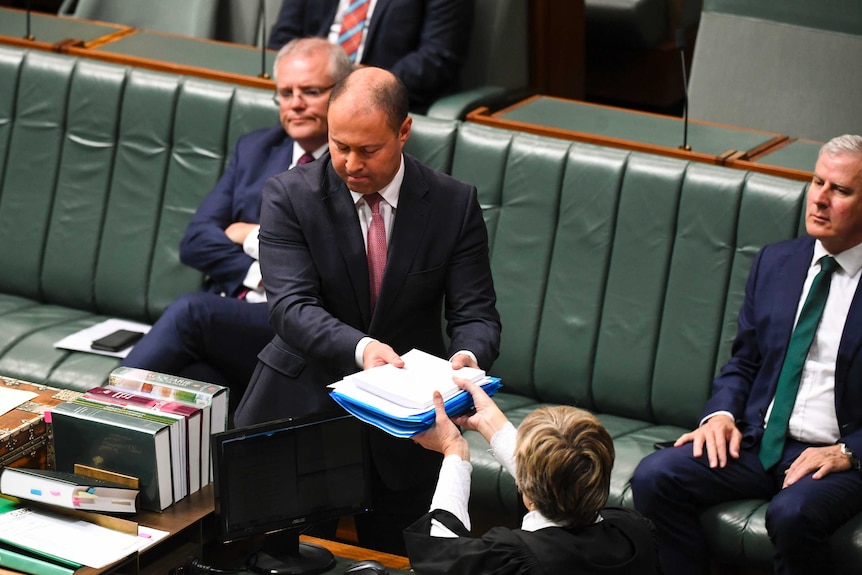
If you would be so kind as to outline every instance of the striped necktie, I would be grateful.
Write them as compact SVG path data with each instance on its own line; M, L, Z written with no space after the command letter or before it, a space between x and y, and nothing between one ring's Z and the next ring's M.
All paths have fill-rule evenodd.
M370 0L352 0L342 20L341 29L338 38L338 42L347 54L351 62L355 63L357 58L357 54L362 38L363 33L366 23L366 18L368 11Z

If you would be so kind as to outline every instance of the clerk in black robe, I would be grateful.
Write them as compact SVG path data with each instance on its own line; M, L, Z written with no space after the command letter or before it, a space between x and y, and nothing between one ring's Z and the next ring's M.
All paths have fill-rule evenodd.
M551 573L621 575L650 575L659 573L657 544L652 524L632 509L606 508L614 457L613 442L605 428L588 412L570 406L542 407L529 414L517 430L480 387L465 380L455 380L473 395L476 413L450 420L445 413L442 398L435 392L436 421L434 427L413 438L425 448L443 453L444 458L430 512L405 530L404 537L412 567L419 574L522 575ZM472 537L467 509L472 468L469 462L469 448L456 425L479 432L490 443L492 455L515 477L528 511L519 529L494 528L481 537Z

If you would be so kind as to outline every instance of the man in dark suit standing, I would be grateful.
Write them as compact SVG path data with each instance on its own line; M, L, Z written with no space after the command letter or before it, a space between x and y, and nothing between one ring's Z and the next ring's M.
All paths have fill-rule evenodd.
M765 525L774 545L776 574L833 573L829 536L862 508L862 477L858 457L862 455L862 289L858 288L862 258L862 136L840 136L822 146L808 192L805 219L807 236L767 246L756 256L748 281L732 356L713 383L713 391L698 428L679 437L673 448L656 451L641 462L632 480L635 507L655 522L659 534L663 566L667 575L707 574L707 546L697 516L702 509L725 501L750 498L771 499Z
M299 167L269 180L264 190L260 237L262 271L276 336L259 355L260 361L236 414L237 426L327 411L343 412L329 396L326 386L358 370L386 364L403 367L399 354L416 348L450 360L456 369L466 365L488 369L499 353L500 325L490 268L488 238L475 188L431 169L401 151L411 132L406 90L397 78L383 69L367 67L356 70L334 88L329 105L330 159ZM356 518L361 544L385 551L404 553L402 529L426 512L435 484L441 457L407 440L394 438L374 428L368 428L373 480L373 512ZM444 339L441 317L447 321L448 346Z
M207 275L205 290L182 295L170 305L145 337L137 344L123 361L124 365L194 378L231 387L231 406L238 402L257 362L257 354L272 338L258 260L257 234L263 185L267 178L324 154L327 150L327 100L332 86L351 71L352 66L341 48L318 38L296 40L284 46L277 55L273 69L277 90L280 125L251 132L236 142L228 165L218 183L201 204L188 226L180 246L180 259Z
M269 46L274 49L293 38L315 36L326 38L335 43L345 43L349 54L352 39L357 43L354 63L366 66L382 67L394 73L406 86L410 97L411 109L418 113L424 112L439 97L456 90L460 70L467 54L473 19L473 0L284 0L278 19L272 29ZM345 31L342 26L351 10L359 8L364 16L358 26L346 26L352 31Z

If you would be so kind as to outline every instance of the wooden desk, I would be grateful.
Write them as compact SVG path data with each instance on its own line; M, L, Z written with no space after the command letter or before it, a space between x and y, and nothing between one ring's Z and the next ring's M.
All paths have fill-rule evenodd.
M691 150L680 149L684 139L684 122L679 118L546 96L537 95L492 114L484 107L467 114L467 120L485 125L596 144L722 165L734 153L740 157L752 157L788 139L784 135L696 121L689 121L687 142Z
M243 85L275 90L274 80L269 79L276 53L270 49L263 52L257 47L145 30L133 30L130 34L119 35L97 45L71 46L64 51L72 55L138 67L223 81ZM268 75L264 78L260 76L263 71Z
M122 25L90 21L35 12L30 12L30 33L33 38L27 38L27 11L19 9L0 7L0 43L44 50L54 50L61 51L63 46L70 44L77 44L81 46L88 46L130 33L132 28Z
M727 166L798 180L805 181L810 180L823 142L799 139L788 139L788 140L748 160L729 158Z
M136 515L135 520L142 525L169 532L170 535L142 551L115 564L102 569L84 567L76 571L76 575L164 575L174 568L183 564L188 557L197 557L206 562L211 559L213 548L225 553L225 546L218 544L214 515L213 486L211 484L171 506L161 513L145 511ZM336 565L326 573L339 574L352 562L367 559L375 559L390 568L390 574L409 573L409 560L405 557L364 549L353 545L301 535L301 541L318 544L330 550L336 558Z

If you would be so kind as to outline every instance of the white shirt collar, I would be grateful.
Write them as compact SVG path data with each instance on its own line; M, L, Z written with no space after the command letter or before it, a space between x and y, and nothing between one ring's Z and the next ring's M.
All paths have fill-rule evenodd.
M819 239L815 241L814 252L811 265L817 265L821 257L828 255L832 255L843 271L849 277L854 277L862 268L862 243L843 251L838 254L830 254L824 247Z
M293 144L292 160L289 168L293 168L296 164L301 156L306 153L306 150L301 147L295 140ZM311 152L315 160L320 158L328 149L328 143L325 143L320 147Z
M391 182L378 192L383 198L393 209L397 209L401 186L404 178L405 170L404 158L402 153L399 168ZM364 195L351 190L350 192L355 205Z
M538 510L534 510L527 513L523 518L521 528L525 531L533 532L548 527L560 527L565 528L565 525L553 521L545 517ZM597 523L603 521L603 517L599 514L594 522Z

